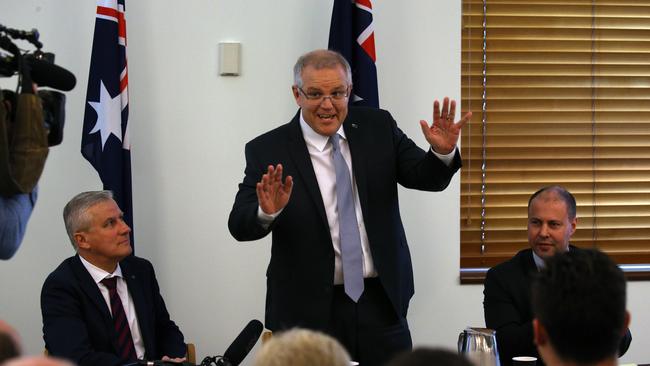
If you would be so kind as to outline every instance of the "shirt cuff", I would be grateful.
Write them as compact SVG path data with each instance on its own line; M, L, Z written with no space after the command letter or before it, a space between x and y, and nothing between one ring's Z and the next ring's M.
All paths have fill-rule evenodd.
M430 151L444 163L448 167L452 165L455 154L457 151L458 147L455 147L453 151L448 154L442 154L438 153L435 151L430 146Z
M257 215L258 222L265 230L268 229L271 224L275 219L282 211L282 209L277 212L273 214L268 214L264 212L263 211L259 205Z

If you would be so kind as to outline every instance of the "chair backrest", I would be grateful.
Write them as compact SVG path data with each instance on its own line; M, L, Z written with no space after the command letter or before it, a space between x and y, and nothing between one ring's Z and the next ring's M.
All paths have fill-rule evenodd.
M187 348L187 352L186 356L187 362L194 364L196 364L196 354L195 345L192 343L188 343L186 344Z

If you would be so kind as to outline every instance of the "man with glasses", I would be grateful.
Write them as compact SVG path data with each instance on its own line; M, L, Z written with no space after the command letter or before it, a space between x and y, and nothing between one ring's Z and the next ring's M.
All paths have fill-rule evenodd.
M397 185L427 191L442 191L462 164L456 146L462 126L470 120L471 112L454 124L456 103L445 98L442 104L434 102L433 125L420 121L423 133L431 148L423 151L401 131L387 111L348 106L352 88L350 66L340 54L326 50L316 50L301 56L294 67L293 95L300 109L290 122L256 138L246 145L246 169L229 218L229 231L238 241L257 240L272 232L272 253L267 275L266 327L272 330L302 327L323 331L332 335L344 345L353 359L365 366L383 364L396 353L411 348L411 339L406 318L409 301L413 293L413 276L410 256L398 206Z

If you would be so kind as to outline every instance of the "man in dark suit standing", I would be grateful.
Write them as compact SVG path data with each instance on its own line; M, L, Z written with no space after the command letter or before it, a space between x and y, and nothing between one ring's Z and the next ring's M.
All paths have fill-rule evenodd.
M528 203L528 239L530 247L519 252L511 259L490 269L487 273L484 285L484 313L486 326L496 330L497 342L502 366L511 366L513 357L520 356L539 357L533 339L533 315L531 301L531 287L537 272L545 267L545 261L556 254L581 250L568 244L577 227L576 202L572 194L560 186L548 186L539 190L532 195ZM619 350L621 356L626 352L631 341L629 329L623 338Z
M398 128L390 113L377 109L347 107L352 88L350 66L339 53L318 49L301 56L294 67L293 95L300 109L290 122L258 137L247 144L245 177L239 188L229 219L229 231L238 240L257 240L272 232L272 253L267 273L266 328L280 330L298 326L324 331L334 336L345 346L353 358L365 366L380 365L399 351L411 348L411 339L406 318L409 301L414 292L411 259L399 211L397 185L427 191L444 190L461 163L456 146L462 126L469 121L470 113L454 124L456 103L445 98L441 106L436 100L432 126L421 120L422 131L431 148L424 152Z
M45 345L51 355L69 359L80 365L121 365L141 359L151 360L156 359L183 361L186 350L183 334L170 318L160 292L153 268L149 261L133 256L129 237L130 229L123 220L123 214L114 200L110 191L83 192L73 198L64 209L64 218L66 229L77 255L67 259L50 274L44 283L41 295L41 304Z

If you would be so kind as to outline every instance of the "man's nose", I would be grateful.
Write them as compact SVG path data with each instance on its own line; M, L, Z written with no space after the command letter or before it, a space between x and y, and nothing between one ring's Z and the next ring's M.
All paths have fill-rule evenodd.
M120 232L123 234L127 234L131 232L131 230L127 223L125 221L121 221L121 225Z
M539 235L544 237L548 236L548 225L546 224L542 224L541 229L540 227Z
M329 109L333 107L332 96L328 95L326 96L324 96L321 102L320 107Z

